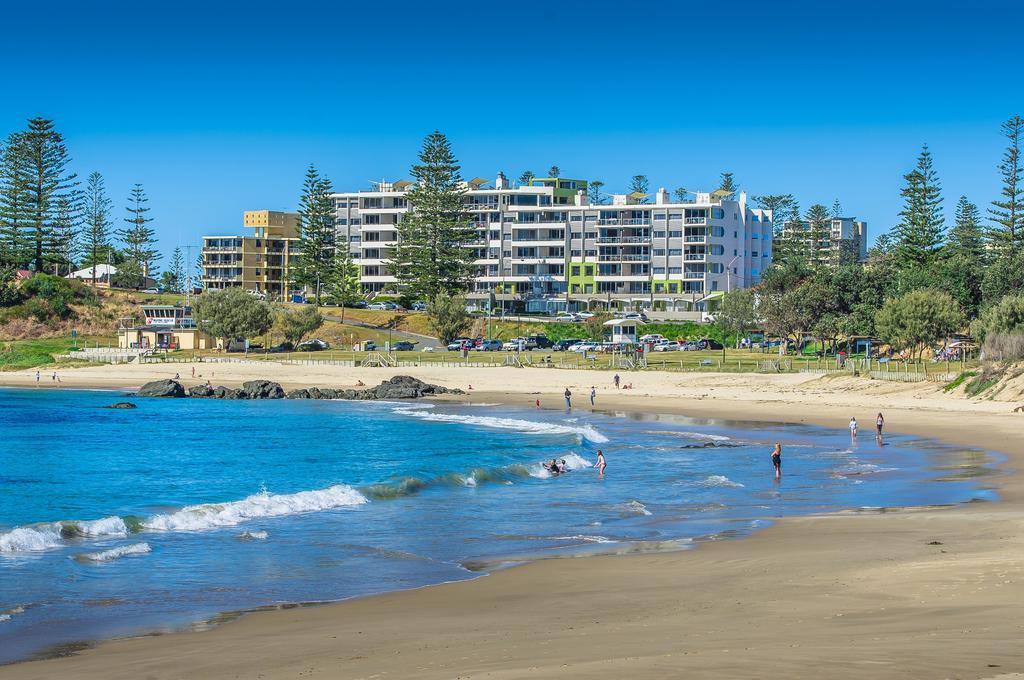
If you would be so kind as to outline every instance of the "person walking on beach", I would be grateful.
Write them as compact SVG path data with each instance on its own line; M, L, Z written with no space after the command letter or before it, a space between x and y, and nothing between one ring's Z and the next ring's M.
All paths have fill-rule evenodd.
M36 372L36 382L38 388L40 381L40 372L38 369Z
M191 370L193 380L196 376L196 373L195 366L192 366Z
M541 404L539 398L535 400L535 408L539 409L541 408Z
M884 418L881 412L878 412L876 419L876 433L878 437L881 437L882 435L884 424Z
M55 371L52 375L52 379L51 377L52 382L57 382L57 375Z
M595 466L599 471L599 477L603 477L605 473L606 465L605 458L603 452L599 449L597 452L597 461Z
M567 409L571 409L571 400L572 394L568 386L565 390L564 395Z
M781 458L782 450L781 443L777 442L776 441L774 449L771 455L771 460L774 468L776 480L781 478L781 464L782 456Z
M857 436L858 425L855 417L852 417L849 424L850 433L852 438L856 438Z
M614 384L617 390L620 386L620 378L619 374L615 374L614 379Z
M593 385L591 388L590 395L590 402L593 408L595 405L596 393L596 389Z

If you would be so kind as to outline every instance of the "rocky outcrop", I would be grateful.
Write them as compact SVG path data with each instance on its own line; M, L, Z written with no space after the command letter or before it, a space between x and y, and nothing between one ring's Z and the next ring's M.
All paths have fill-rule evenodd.
M212 387L208 385L193 386L187 390L175 380L164 380L148 383L139 389L138 396L178 397L187 396L197 398L257 400L268 399L336 399L359 400L403 400L443 394L463 394L461 390L430 384L410 376L396 376L375 387L364 389L340 389L311 387L292 390L286 394L280 384L266 380L246 381L239 390L222 386Z
M285 393L280 384L271 381L263 380L254 380L243 383L238 398L243 399L281 399L285 397Z
M166 379L151 382L144 384L139 390L137 395L141 397L165 397L178 398L187 396L185 390L181 383L171 379Z
M396 376L375 387L360 390L350 389L340 390L312 388L304 388L293 390L286 395L288 399L337 399L360 400L390 400L411 399L442 394L463 394L461 390L430 384L410 376Z
M115 409L134 409L138 407L135 404L130 402L119 402L107 406L104 408Z

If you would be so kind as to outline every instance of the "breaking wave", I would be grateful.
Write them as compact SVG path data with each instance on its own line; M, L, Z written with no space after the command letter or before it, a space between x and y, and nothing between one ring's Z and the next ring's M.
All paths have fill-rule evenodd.
M121 546L106 550L97 552L80 554L75 556L75 560L87 562L107 562L127 556L136 556L151 553L151 548L147 542L138 543Z
M621 517L642 516L649 516L653 514L644 504L637 500L632 500L628 502L614 506L613 507L614 510L618 511Z
M434 422L458 423L498 429L512 430L526 434L545 435L558 434L567 434L576 435L580 440L585 439L593 443L602 443L609 442L608 438L589 425L568 425L500 417L439 413L433 412L428 409L420 409L400 408L393 412Z
M146 531L189 532L232 526L251 520L320 511L366 503L368 498L348 485L336 485L329 488L288 494L273 494L263 491L238 501L187 506L174 512L146 518L112 516L96 520L82 521L67 521L18 527L0 535L0 553L21 553L38 552L64 547L71 538L122 537Z
M709 487L717 487L740 488L744 487L743 483L736 482L723 475L712 475L699 482L700 486Z
M593 463L579 455L574 453L570 453L558 457L559 460L564 460L567 470L575 471L592 467ZM537 463L529 468L529 476L537 478L549 478L552 476L549 470L544 467L543 463Z

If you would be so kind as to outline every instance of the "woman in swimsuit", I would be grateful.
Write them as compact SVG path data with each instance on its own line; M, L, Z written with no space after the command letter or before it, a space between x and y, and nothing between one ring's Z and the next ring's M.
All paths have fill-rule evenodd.
M776 479L781 478L781 458L782 448L780 443L776 441L775 447L771 455L772 462L775 472Z
M602 451L598 449L597 454L597 461L595 465L599 470L599 477L603 477L605 472L606 465L605 458Z

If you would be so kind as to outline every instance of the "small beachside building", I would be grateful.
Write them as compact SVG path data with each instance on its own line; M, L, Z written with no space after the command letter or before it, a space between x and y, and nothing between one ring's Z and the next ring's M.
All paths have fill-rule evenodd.
M614 319L607 321L603 324L604 330L605 341L619 343L637 343L637 327L638 321L631 319Z
M96 264L95 269L92 266L72 272L66 276L66 278L79 280L87 284L103 288L109 288L112 277L117 273L117 269L114 265L108 264Z
M183 350L212 349L216 347L215 339L197 328L193 319L191 307L182 305L142 305L144 319L140 325L135 318L123 319L118 330L119 347L123 349Z

